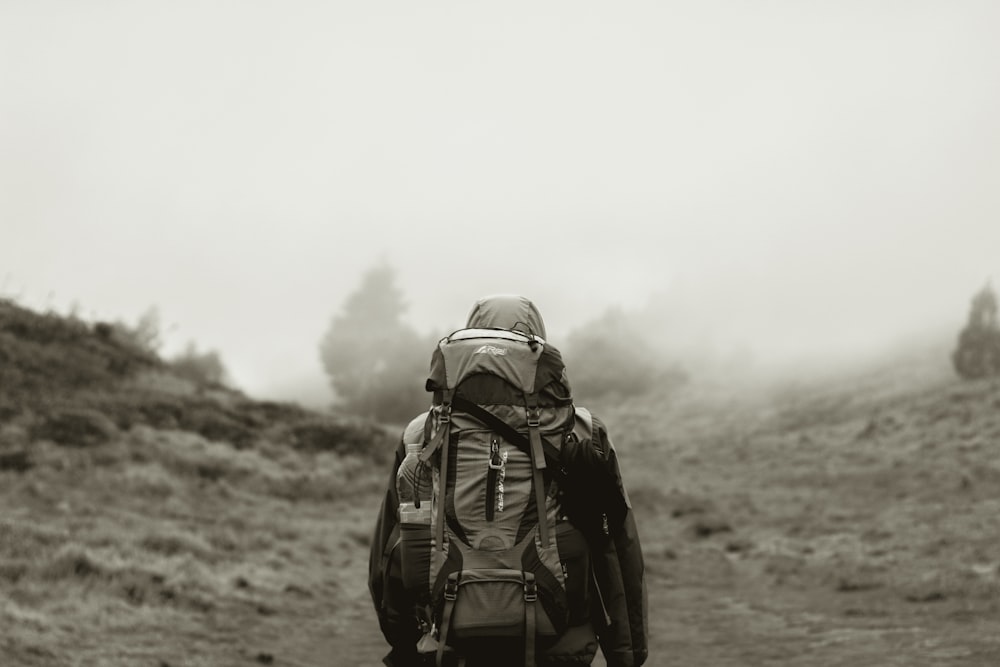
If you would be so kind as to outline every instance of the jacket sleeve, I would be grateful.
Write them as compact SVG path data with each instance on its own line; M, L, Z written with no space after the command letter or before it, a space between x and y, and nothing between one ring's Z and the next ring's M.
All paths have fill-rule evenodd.
M397 450L384 496L379 509L370 548L368 586L383 633L386 632L384 615L385 571L389 554L398 534L398 523L396 509L399 505L395 485L396 474L402 459L399 451Z
M598 588L609 623L599 632L600 645L609 667L641 667L648 655L648 636L647 599L642 552L635 519L621 473L616 451L604 424L594 417L590 442L567 450L565 463L570 479L571 509L570 518L581 527L590 540Z
M607 450L609 454L608 467L609 475L614 475L617 487L624 502L619 519L612 521L609 515L609 530L616 552L621 573L631 639L632 661L623 663L640 667L648 658L648 602L644 571L644 561L635 518L621 473L615 448L602 424L599 431L607 440Z
M405 447L400 442L377 517L370 549L368 586L382 633L392 649L384 660L385 665L400 666L416 664L416 643L419 637L419 630L412 615L413 606L402 584L398 558L394 558L399 535L397 509L399 504L395 481L397 471L405 453Z

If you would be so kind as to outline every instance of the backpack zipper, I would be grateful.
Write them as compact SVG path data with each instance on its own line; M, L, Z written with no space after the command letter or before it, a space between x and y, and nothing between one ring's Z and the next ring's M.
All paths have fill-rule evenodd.
M502 468L503 462L500 453L499 444L500 446L499 437L495 434L491 434L490 445L490 454L486 482L485 516L487 521L494 522L497 499L497 479L499 470Z

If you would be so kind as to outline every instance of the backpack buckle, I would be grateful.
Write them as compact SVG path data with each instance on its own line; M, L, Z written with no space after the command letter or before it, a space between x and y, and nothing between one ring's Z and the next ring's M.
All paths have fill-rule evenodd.
M539 408L535 407L526 409L527 425L530 427L536 427L540 426L540 422L541 412Z
M447 405L442 407L444 408L440 410L438 414L438 422L441 424L446 424L450 423L451 419L451 406Z
M457 596L458 585L456 581L449 577L444 590L444 599L452 601L456 600Z
M524 587L524 598L525 602L534 603L537 599L537 588L536 584L534 580L525 582Z

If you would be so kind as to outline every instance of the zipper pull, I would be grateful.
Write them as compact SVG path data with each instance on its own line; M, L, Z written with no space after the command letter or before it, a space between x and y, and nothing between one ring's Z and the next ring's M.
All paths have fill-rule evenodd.
M491 437L490 448L491 446L490 454L489 467L490 469L499 470L502 466L502 460L500 454L499 439L494 433Z

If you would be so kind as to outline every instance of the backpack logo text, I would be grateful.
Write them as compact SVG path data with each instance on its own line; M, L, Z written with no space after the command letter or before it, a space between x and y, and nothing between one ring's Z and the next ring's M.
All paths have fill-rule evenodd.
M482 346L476 350L473 354L489 354L495 356L505 356L508 352L507 348L498 347L488 344Z

